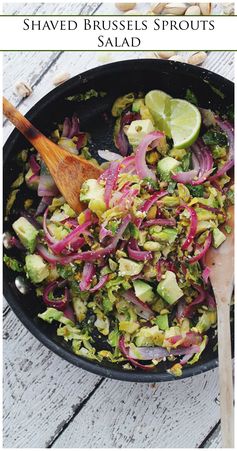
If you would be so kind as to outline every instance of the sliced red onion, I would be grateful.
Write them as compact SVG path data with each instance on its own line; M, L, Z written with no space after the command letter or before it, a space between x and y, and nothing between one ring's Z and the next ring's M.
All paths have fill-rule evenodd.
M223 175L231 169L234 165L234 160L230 160L221 167L213 176L209 177L209 181L211 182L215 181L215 180Z
M120 155L114 152L112 152L109 150L98 150L98 155L103 159L107 161L122 161L123 159L124 158Z
M208 211L210 211L216 214L223 214L223 211L222 213L221 209L216 208L200 203L199 202L199 207Z
M132 172L132 174L135 170L135 157L134 155L130 155L122 160L120 164L120 173L125 173Z
M177 211L178 215L183 209L185 209L189 212L191 221L189 230L188 235L184 243L182 244L181 249L183 250L187 250L190 245L193 241L194 238L196 234L198 221L197 214L195 210L193 208L186 205L181 205L183 206L178 207Z
M183 314L184 317L191 317L193 314L197 305L202 304L205 299L206 293L205 291L201 286L194 284L193 287L194 288L199 292L198 296L189 304L185 307Z
M118 133L115 137L115 144L116 146L119 150L122 156L126 156L128 152L130 146L127 138L124 132L124 127L125 125L129 125L132 121L137 120L141 118L140 114L128 111L121 115L120 122L120 128Z
M105 238L113 236L113 235L112 231L108 230L103 224L101 224L99 234L99 241L102 242L103 242Z
M72 138L78 135L80 131L79 124L79 120L76 114L75 113L72 117L71 122L71 126L67 137L71 139Z
M206 292L206 299L208 308L212 310L216 309L216 302L214 297L208 292Z
M119 340L119 348L121 352L124 356L133 366L144 370L149 371L155 368L155 365L144 365L138 362L133 358L129 356L130 349L126 347L125 343L125 339L122 335Z
M135 163L136 171L138 175L141 179L147 178L151 178L152 180L156 181L156 176L153 171L148 168L146 161L146 153L149 147L149 146L154 147L155 146L151 144L155 141L155 143L156 147L162 138L162 141L165 137L164 133L163 133L159 131L155 131L146 135L138 146L136 150L135 157Z
M23 245L16 237L12 236L11 236L8 241L8 242L11 247L15 247L20 250L23 251L25 250L25 247Z
M81 291L85 291L89 289L94 275L95 275L95 268L93 264L88 262L87 261L84 265L82 274L82 278L80 283L79 286Z
M129 349L129 357L133 359L134 358L145 361L147 360L162 359L169 356L173 355L175 356L184 355L192 353L196 353L200 351L200 347L196 345L193 345L188 348L180 347L179 347L175 349L171 349L169 352L166 348L160 347L137 347L136 349L137 353L135 352L130 348ZM139 358L137 355L138 352Z
M29 165L33 174L38 174L41 168L41 167L36 160L35 155L31 155L29 159Z
M111 199L112 192L116 187L117 180L119 172L120 167L120 163L115 161L112 161L108 169L108 172L105 180L106 180L104 197L105 203L107 208L109 208L110 199Z
M185 184L189 183L194 186L202 184L209 176L213 169L213 160L211 151L208 146L206 146L202 140L198 139L191 147L192 151L192 155L193 169L189 171L185 172L181 172L172 175L172 179L173 179L177 182Z
M216 117L216 122L223 132L227 135L229 146L229 153L227 162L219 169L217 171L213 176L209 177L209 181L212 182L223 175L228 171L234 166L234 129L232 125L227 121L223 121L220 117Z
M77 150L79 150L83 147L86 146L87 142L87 134L84 132L78 132L77 136L77 140L76 147L77 145Z
M45 197L43 196L49 197L53 197L57 196L59 192L57 187L46 166L42 161L40 175L40 179L38 189L38 196L41 197Z
M107 282L109 279L109 274L102 276L97 284L93 287L88 290L93 293L94 292L98 291L99 289L103 288L103 287Z
M202 342L202 338L201 334L194 332L188 332L184 335L186 336L180 335L178 335L170 337L166 339L170 344L174 346L178 343L179 343L179 341L183 348L187 348L191 346L192 345L198 345Z
M151 259L152 259L152 253L149 251L142 251L138 246L136 240L132 238L129 243L127 248L128 252L130 258L136 261L147 261Z
M219 117L217 116L216 115L215 120L219 127L226 135L228 139L229 147L229 159L234 159L234 129L232 125L229 121L225 120L223 120Z
M69 118L67 117L66 117L63 123L63 126L62 137L66 137L67 138L69 134L71 126L71 122Z
M68 303L63 311L64 316L71 320L75 325L76 321L75 315L73 309L70 303Z
M149 220L142 223L141 229L147 228L154 225L167 226L175 226L176 224L176 222L174 218L169 219L157 218L155 219Z
M46 241L51 244L53 244L57 243L57 240L52 236L48 230L47 225L47 217L49 209L50 208L46 208L45 213L44 211L43 222L43 228L45 236Z
M207 284L210 276L210 268L206 266L204 270L202 272L202 277L205 283Z
M174 272L176 272L176 268L174 263L170 261L163 258L160 258L158 262L156 267L157 273L157 280L160 281L161 281L162 275L162 267L165 267L165 269Z
M148 320L154 317L154 313L150 307L145 303L139 300L136 296L132 289L131 289L126 291L122 294L125 299L133 304L137 307L138 307L139 312L138 313L141 317Z
M150 196L150 198L145 201L140 208L139 211L144 213L148 212L153 205L155 203L161 198L167 195L168 193L168 191L164 191L166 190L162 191L156 192L154 194ZM135 221L135 224L139 229L143 220L142 218L137 218Z
M196 255L188 259L188 263L192 264L200 260L204 256L211 245L212 240L211 233L212 232L210 232L207 237L203 247L201 251Z
M58 310L64 310L67 305L69 301L69 291L67 287L65 287L65 290L64 297L57 300L58 299L52 299L48 296L52 293L53 295L54 290L64 285L65 285L65 281L61 282L57 281L54 281L50 283L44 288L43 295L43 300L46 305L56 308Z
M40 216L44 213L47 207L47 206L51 205L52 201L52 197L43 196L37 208L35 215L35 217Z
M172 174L172 179L179 183L186 184L190 184L193 180L198 174L197 170L193 170L195 169L185 172L179 172L175 174Z
M50 245L51 250L55 253L57 254L61 252L66 246L70 246L70 245L76 237L77 239L78 237L78 235L83 234L83 232L91 225L91 221L87 221L82 224L77 226L73 231L69 233L66 237L59 241L55 242L54 243Z

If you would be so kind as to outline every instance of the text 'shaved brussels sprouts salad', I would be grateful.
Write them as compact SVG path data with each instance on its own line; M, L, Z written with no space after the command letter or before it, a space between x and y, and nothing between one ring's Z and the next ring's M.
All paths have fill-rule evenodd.
M98 180L87 180L82 187L80 197L86 208L78 217L60 195L46 167L32 148L18 155L24 163L24 169L12 186L12 191L7 203L7 216L11 210L21 186L26 183L29 188L29 198L24 199L24 210L12 224L14 234L9 239L10 244L21 249L21 262L5 255L5 263L12 269L26 274L46 308L38 316L43 321L58 323L57 334L70 343L74 354L99 361L108 360L130 370L137 369L152 371L163 360L169 361L168 371L177 376L182 375L182 366L195 364L207 345L210 329L216 327L216 306L209 280L209 269L205 264L205 255L211 245L218 249L232 230L226 223L229 205L233 204L233 186L228 172L233 166L234 150L233 117L229 114L223 118L211 111L198 108L194 94L188 89L186 100L172 98L166 93L155 90L145 95L130 93L115 100L111 115L115 117L114 141L119 154L107 150L99 151L99 155L107 161L101 165L104 171ZM89 135L80 130L78 118L74 115L71 120L67 118L52 134L52 139L69 151L90 159ZM37 209L33 209L31 190L37 190L40 201Z

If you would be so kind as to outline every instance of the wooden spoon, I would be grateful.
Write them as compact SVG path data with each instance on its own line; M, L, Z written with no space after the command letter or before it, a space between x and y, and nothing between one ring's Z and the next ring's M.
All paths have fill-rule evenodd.
M206 256L205 263L210 269L210 279L217 304L218 324L218 345L219 367L220 401L221 417L222 448L234 448L234 422L233 399L233 384L232 373L231 350L230 321L230 302L233 289L234 279L234 207L230 206L227 211L230 216L226 223L232 228L232 231L218 249L210 248Z
M25 137L34 147L39 153L49 170L59 190L67 202L74 211L78 213L82 211L86 207L79 201L80 190L82 183L86 180L92 178L97 179L100 175L102 171L92 163L63 149L46 137L27 120L7 99L3 97L3 113L10 121Z

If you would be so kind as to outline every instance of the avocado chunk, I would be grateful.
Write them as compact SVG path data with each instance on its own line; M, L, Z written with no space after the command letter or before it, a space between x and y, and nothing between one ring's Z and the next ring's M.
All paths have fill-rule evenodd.
M122 258L119 259L119 275L122 276L127 276L138 275L141 271L143 267L143 263L139 263L129 259L120 257Z
M133 283L135 293L138 299L144 302L150 302L153 300L154 296L154 294L151 286L147 283L141 280L134 280Z
M155 320L155 321L159 328L160 329L165 331L166 330L169 328L168 318L168 314L163 314L158 316L157 316Z
M136 120L131 122L127 131L127 135L129 143L133 146L136 146L140 144L145 135L155 130L151 120L149 119L145 119L143 120Z
M81 187L80 194L80 201L84 202L88 202L92 200L95 201L104 202L104 188L100 185L96 179L89 179L83 183Z
M157 289L158 294L168 303L170 304L174 304L178 299L182 297L184 293L183 292L178 285L175 273L171 271L166 271L165 276L165 278L158 284Z
M19 219L14 222L12 226L19 239L26 249L30 252L34 252L36 245L36 241L38 233L38 231L26 218L22 217L19 218Z
M26 271L29 277L33 283L39 283L41 282L49 276L49 270L46 263L43 261L42 257L36 254L31 254L33 255L27 255L25 259L26 267Z
M162 181L170 181L171 179L171 174L174 173L178 166L180 166L180 162L175 159L171 157L165 157L158 162L157 167L157 171L159 176Z
M224 233L217 228L214 228L212 234L213 232L213 244L214 248L218 248L226 239L226 237Z

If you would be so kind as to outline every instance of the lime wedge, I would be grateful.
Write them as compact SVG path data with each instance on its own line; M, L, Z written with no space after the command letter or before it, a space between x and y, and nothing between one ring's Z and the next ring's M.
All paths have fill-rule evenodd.
M201 115L198 109L193 105L185 100L179 99L172 99L169 101L170 105L170 109L169 126L174 144L174 147L179 148L185 148L190 146L197 138L200 130L201 122Z
M163 91L157 90L152 90L147 93L145 97L145 103L153 117L157 126L159 130L164 132L167 136L171 137L168 118L170 114L170 101L171 97Z

